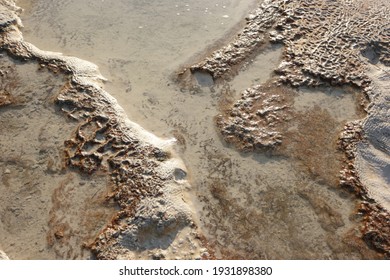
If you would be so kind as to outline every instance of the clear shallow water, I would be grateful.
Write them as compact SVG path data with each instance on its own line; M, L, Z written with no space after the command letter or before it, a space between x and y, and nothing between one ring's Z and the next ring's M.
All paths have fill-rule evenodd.
M59 2L45 1L30 1L22 19L26 27L23 31L25 38L40 48L57 51L91 61L98 65L102 73L108 80L106 88L119 102L133 120L140 123L146 128L155 132L162 131L154 122L143 122L145 115L142 104L145 93L156 95L159 102L167 103L171 101L174 90L168 77L191 57L203 51L206 47L225 35L233 27L240 23L246 13L256 2L255 0L241 1L236 0L187 2L172 0L160 0L146 1L122 0L118 1L68 0ZM17 1L22 6L28 1Z
M280 157L257 154L241 154L224 143L214 126L214 118L219 112L219 103L222 98L221 88L202 87L192 91L181 90L169 79L174 71L221 38L227 39L255 1L199 1L187 4L179 1L78 1L74 0L55 3L42 0L17 2L26 9L22 17L25 27L23 31L26 40L45 50L57 51L91 61L97 64L107 79L106 88L119 102L131 119L159 136L178 138L177 148L188 168L192 194L201 229L214 249L217 257L230 258L362 258L361 252L346 242L348 232L355 226L356 221L350 217L356 204L318 175L314 175L307 166L306 156L297 157L294 153ZM303 116L317 105L327 112L327 120L333 123L334 134L326 141L336 141L338 132L345 120L357 117L353 95L348 95L342 105L346 114L336 106L337 94L319 93L302 90L296 97L295 107ZM228 84L236 91L235 98L239 96L239 92L255 83L262 83L267 81L278 64L281 53L281 47L267 48L239 75ZM318 123L304 123L305 117L299 119L292 129L320 125L323 120L321 116L314 118ZM324 139L323 131L309 130L313 138ZM330 152L309 141L305 144L324 153ZM335 154L330 163L339 161L333 144L327 147ZM338 175L329 171L334 179Z

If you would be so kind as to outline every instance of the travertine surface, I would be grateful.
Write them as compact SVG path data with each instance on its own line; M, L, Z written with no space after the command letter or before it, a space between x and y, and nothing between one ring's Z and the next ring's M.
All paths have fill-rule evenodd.
M283 123L297 116L291 110L291 103L286 94L270 95L277 84L280 88L279 93L284 86L300 87L305 86L314 87L322 85L327 86L351 86L364 94L361 104L367 113L366 118L347 122L340 135L339 144L345 155L344 162L340 172L340 185L356 193L365 202L359 207L365 218L362 229L363 239L379 251L388 255L390 251L389 242L390 175L389 123L389 85L390 41L389 25L390 1L362 1L358 0L344 1L305 1L274 0L276 1L265 1L247 18L246 26L232 42L189 68L194 74L198 71L209 73L216 82L231 78L268 42L282 43L284 47L283 57L279 67L275 69L274 86L269 88L268 92L260 85L256 85L244 91L240 99L229 109L217 118L217 125L226 141L233 143L241 150L277 150L283 142L290 143L288 130ZM268 101L262 96L273 96L273 101ZM284 112L290 112L287 117L283 116ZM273 102L279 100L277 107Z

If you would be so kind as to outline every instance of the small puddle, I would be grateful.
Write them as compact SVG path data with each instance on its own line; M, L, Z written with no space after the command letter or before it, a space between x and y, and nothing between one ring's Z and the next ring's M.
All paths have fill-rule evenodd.
M230 83L230 88L236 92L236 96L237 100L240 97L240 93L244 90L255 85L261 84L270 79L274 71L278 66L280 62L283 50L283 46L279 44L271 44L255 57L251 62L244 66L242 70L234 78Z
M350 121L363 118L364 116L364 112L359 104L360 94L353 89L348 87L341 88L337 87L328 88L324 87L314 89L302 88L298 89L298 95L294 99L294 109L299 112L304 112L316 106L328 111L337 121L342 122Z
M192 74L195 78L199 86L200 85L202 87L211 87L214 85L214 81L212 75L204 71L196 71L192 72Z

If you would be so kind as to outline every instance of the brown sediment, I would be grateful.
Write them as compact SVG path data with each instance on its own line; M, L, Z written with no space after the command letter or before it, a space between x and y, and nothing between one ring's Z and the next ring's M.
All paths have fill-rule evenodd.
M291 157L299 161L301 168L313 176L314 180L330 186L334 186L338 185L338 173L342 166L343 153L337 149L337 141L339 132L342 128L342 124L337 121L331 114L331 113L317 105L316 105L304 112L294 112L294 118L291 122L290 129L284 133L284 139L280 146L277 148L276 153Z
M250 222L253 220L261 220L261 210L257 211L244 209L227 190L226 186L222 180L215 180L211 182L210 191L212 196L217 202L218 207L212 207L213 203L205 196L201 198L205 200L207 205L215 212L213 213L217 219L210 224L206 225L210 231L215 233L220 230L222 232L218 239L210 244L211 248L214 250L219 250L219 258L226 259L264 259L265 257L255 246L251 247L251 242L253 242L253 236L261 232L261 226L257 223ZM240 233L248 233L247 236L241 234L238 239L234 241L234 249L230 246L224 246L230 243L228 234L224 234L222 229L230 226L235 228L235 232ZM233 216L228 213L235 213ZM229 221L226 223L223 221Z
M49 248L54 251L57 257L63 259L78 259L83 258L85 248L84 244L90 244L96 237L96 233L97 235L111 219L115 212L115 204L112 202L106 202L105 197L107 190L98 188L93 184L83 184L76 186L72 183L77 175L72 173L68 173L58 187L53 190L52 197L52 206L49 212L49 216L47 238ZM95 180L103 182L107 181L102 174L95 176Z
M310 111L300 113L290 109L291 103L288 93L278 97L280 101L271 113L272 121L267 120L261 113L266 111L266 96L270 95L263 85L254 86L243 92L241 98L217 117L217 126L226 141L235 145L238 149L247 151L260 150L269 150L298 159L309 173L319 178L321 183L333 186L339 186L356 194L357 212L361 215L359 233L349 234L350 242L355 239L357 248L363 250L357 239L364 240L371 248L389 258L389 212L377 201L369 186L362 183L359 172L356 168L358 143L364 143L384 153L383 162L379 170L385 173L388 162L388 125L382 122L388 117L388 106L388 86L384 85L388 78L390 48L388 28L389 10L388 2L378 1L295 1L283 0L281 1L266 1L248 17L246 26L230 44L214 52L200 62L190 67L191 71L203 71L208 73L216 80L229 78L235 75L246 59L268 41L285 44L282 61L276 70L274 79L281 83L273 86L283 88L282 84L295 87L337 86L351 85L365 96L361 103L367 114L363 120L350 121L345 124L338 122L326 111L315 107ZM369 74L369 64L382 70L382 76ZM312 204L313 200L304 192L303 196ZM258 103L263 111L254 110ZM375 118L382 124L372 124ZM283 111L289 116L283 119ZM363 163L360 156L359 166ZM338 217L332 215L331 220Z
M346 220L346 213L335 207L341 200L340 198L337 203L327 195L323 196L321 190L324 186L314 184L307 186L303 184L297 186L295 181L285 187L277 186L271 186L265 191L261 192L262 202L258 201L249 194L244 205L240 202L244 187L240 188L240 194L232 193L228 183L221 179L212 181L211 189L212 199L202 195L205 207L209 207L210 217L202 217L207 221L204 225L211 236L217 235L218 239L210 238L210 245L217 253L218 258L227 259L316 259L320 258L345 259L380 258L379 254L369 249L362 241L359 231L345 231L348 227L345 223L355 223L353 216ZM320 226L320 234L315 242L308 241L316 229L311 228L310 214L302 210L302 204L309 203L315 212L316 222L315 227ZM324 254L321 239L330 249L332 253ZM307 224L299 224L304 215ZM232 178L229 174L224 174L225 177ZM310 234L305 228L310 227ZM253 200L257 202L253 208ZM288 243L287 250L285 243ZM294 215L302 215L298 217Z

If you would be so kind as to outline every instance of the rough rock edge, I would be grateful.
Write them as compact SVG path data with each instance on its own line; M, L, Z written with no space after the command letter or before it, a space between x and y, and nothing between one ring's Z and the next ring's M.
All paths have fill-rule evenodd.
M216 80L235 75L235 69L239 68L248 57L267 41L264 36L269 32L269 41L281 43L285 45L282 62L276 71L278 81L282 84L287 84L295 87L302 86L337 85L351 85L361 89L366 96L369 104L361 103L369 113L365 119L347 123L339 139L339 147L345 154L345 166L340 172L340 186L349 190L362 200L358 211L363 215L362 237L367 244L379 252L383 253L386 258L390 258L390 213L370 197L366 187L361 182L355 167L356 149L356 144L364 138L363 124L370 116L370 111L373 107L373 100L378 93L372 91L372 80L365 72L368 68L361 54L372 51L378 56L378 61L386 66L390 66L390 45L388 29L384 28L383 20L389 17L388 3L378 2L376 9L372 8L375 3L368 4L364 1L346 1L342 3L325 1L316 1L267 0L247 18L247 22L244 29L234 40L231 44L214 52L202 61L190 67L191 71L203 71L208 73ZM240 131L246 133L233 136L230 129L227 134L225 130L237 121L237 115L232 108L224 118L217 118L217 125L228 142L237 142L230 139L252 138L253 126L243 127ZM308 41L304 36L305 32L314 32L309 29L314 17L324 17L317 27L318 32ZM345 28L344 32L338 28L329 31L327 20L336 20L326 18L325 13L338 15L339 27ZM234 104L234 108L243 103L251 103L251 99L246 98L248 92L257 92L260 86L254 86L244 92L242 98ZM252 151L258 149L257 145L244 146L235 143L238 148ZM364 32L360 32L359 28L370 31L372 40L368 41ZM274 140L274 143L266 142L265 148L271 148L280 142ZM316 4L321 6L323 14L316 14ZM350 13L349 17L344 17L340 11L345 10ZM329 45L333 48L334 52L326 52ZM384 29L376 28L375 21L381 25ZM250 43L251 37L255 37L254 44ZM252 142L263 143L261 138ZM355 23L358 28L349 30ZM249 115L244 113L245 119L250 119ZM348 59L344 54L347 50L349 54ZM259 15L272 15L263 18ZM181 71L179 78L185 75ZM275 29L270 31L271 24ZM364 22L363 17L370 22ZM370 9L364 5L371 5ZM347 10L349 4L352 8ZM269 132L274 132L272 127ZM318 61L324 62L319 65Z
M386 259L390 259L390 214L387 210L377 203L370 197L366 187L361 182L355 167L356 153L356 146L358 142L363 141L364 133L362 129L363 121L361 120L346 123L343 131L340 136L339 143L341 150L345 152L345 162L344 167L340 172L340 186L350 191L362 200L357 211L362 215L363 219L361 230L363 240L372 248L381 253L383 253Z
M166 252L177 242L177 237L182 231L186 232L184 248L191 247L193 256L183 250L175 252L175 256L187 258L199 257L202 245L201 236L193 221L190 206L183 201L183 189L189 185L184 179L176 180L174 174L175 170L183 170L184 166L173 154L171 147L173 141L162 140L147 132L136 124L129 121L115 99L103 90L101 81L105 79L100 74L96 65L73 57L66 57L59 53L44 52L24 40L19 29L22 25L18 14L21 10L11 1L0 0L0 50L6 52L13 58L24 61L33 61L54 72L61 72L69 75L69 81L57 97L56 104L78 127L74 136L65 143L66 165L88 174L100 171L110 173L115 189L106 199L115 198L121 209L108 226L101 232L93 244L87 244L100 259L134 258L153 258L153 251ZM144 242L138 240L143 230L148 230L157 233ZM159 240L165 238L166 230L170 230L173 238L159 245ZM136 246L128 245L123 239L131 240ZM157 242L153 245L157 248L145 246L152 241ZM157 250L160 245L164 246L162 250Z

